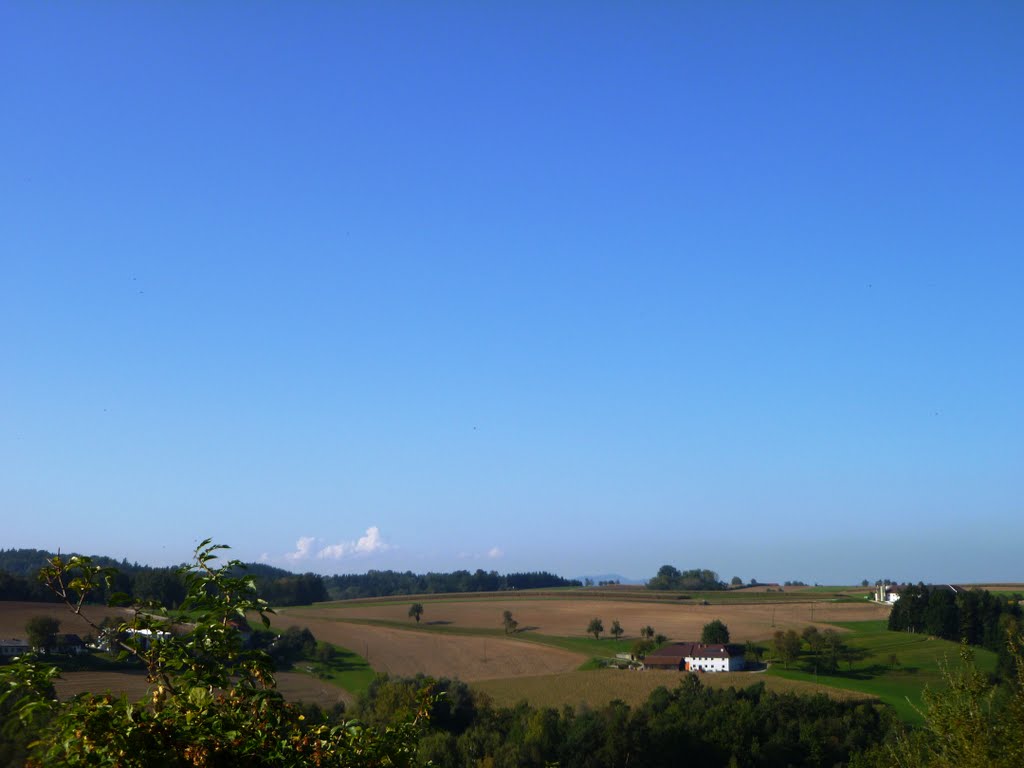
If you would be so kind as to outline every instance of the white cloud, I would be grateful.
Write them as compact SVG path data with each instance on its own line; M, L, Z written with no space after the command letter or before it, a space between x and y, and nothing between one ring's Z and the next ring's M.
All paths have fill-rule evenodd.
M494 546L484 553L476 552L471 552L461 551L456 555L459 559L468 560L498 559L503 557L505 553L500 547Z
M322 547L317 553L317 557L323 559L340 559L349 555L367 555L388 550L390 546L383 539L377 526L371 526L366 530L365 535L354 542L342 542Z
M366 534L357 541L355 548L356 551L362 553L370 553L387 549L387 546L381 538L379 528L374 526L367 529Z
M316 540L316 537L304 536L299 538L296 544L296 550L285 554L285 559L292 561L296 561L306 559L311 553L312 547Z

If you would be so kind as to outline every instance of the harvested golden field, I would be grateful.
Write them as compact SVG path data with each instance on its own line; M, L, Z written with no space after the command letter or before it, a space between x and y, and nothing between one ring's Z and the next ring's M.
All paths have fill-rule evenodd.
M277 617L278 626L285 627L293 623L309 628L318 639L345 647L366 658L374 670L394 675L409 676L422 673L436 677L455 677L467 681L537 675L546 675L573 670L586 660L584 656L560 649L500 638L489 638L408 630L339 621L319 607L290 609Z
M64 604L12 601L0 601L0 638L24 638L26 621L35 616L50 616L60 621L60 632L65 633L74 633L83 636L96 633L82 617L74 615ZM90 605L83 608L83 612L94 622L99 624L107 615L124 621L131 613L125 609Z
M728 626L734 642L767 640L778 629L800 629L812 623L823 629L833 621L853 621L887 619L890 608L869 602L848 602L749 603L702 606L689 603L660 603L636 601L590 600L585 598L541 599L498 597L487 599L431 601L429 597L417 597L402 603L359 604L340 602L320 604L309 608L289 609L276 619L283 624L325 620L368 619L413 624L407 613L413 599L424 605L423 624L443 625L456 632L459 628L501 629L503 610L511 611L521 631L558 636L585 637L588 623L594 617L601 618L607 631L614 619L619 620L628 638L639 636L639 630L647 625L675 640L698 640L704 624L718 618ZM361 654L362 644L354 646L338 642ZM319 637L318 631L310 625L311 630Z
M633 707L645 702L653 690L660 686L672 689L679 685L683 673L658 670L631 671L610 669L577 671L542 677L474 682L473 688L486 694L499 706L512 706L524 700L537 707L577 707L584 704L595 708L618 698ZM701 675L701 684L714 688L745 687L764 681L767 689L775 692L820 693L842 700L871 699L866 694L754 673L734 672Z

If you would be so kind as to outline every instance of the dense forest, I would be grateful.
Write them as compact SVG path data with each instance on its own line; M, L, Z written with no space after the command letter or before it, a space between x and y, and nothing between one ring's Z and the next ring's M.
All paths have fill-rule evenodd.
M479 766L543 766L555 763L564 768L595 768L630 765L667 768L681 765L754 767L785 766L838 766L848 764L854 754L882 743L897 723L886 708L860 702L842 702L822 696L771 693L760 683L741 690L708 688L695 675L687 674L674 689L657 688L643 705L633 708L618 700L596 708L534 708L523 702L514 708L498 708L463 683L441 679L433 688L443 694L432 710L428 732L420 736L418 762L448 768ZM385 724L413 705L426 680L378 678L358 705L356 717L375 726Z
M372 570L364 574L337 575L326 577L311 573L297 574L262 563L248 563L243 566L246 574L254 578L259 595L273 606L302 605L334 599L348 599L399 595L474 592L582 586L580 581L567 579L545 572L499 574L482 570L419 574ZM92 558L97 565L117 569L115 589L143 600L154 600L170 607L177 607L184 595L184 587L176 567L153 567L97 556ZM55 597L36 579L36 572L55 554L35 549L0 550L0 600L51 601ZM91 598L103 602L108 595L100 589Z
M980 589L957 590L945 585L931 585L917 584L903 588L900 598L893 606L888 622L889 630L916 632L985 648L999 654L999 670L1002 675L1013 674L1006 642L1007 631L1020 625L1022 614L1018 601Z

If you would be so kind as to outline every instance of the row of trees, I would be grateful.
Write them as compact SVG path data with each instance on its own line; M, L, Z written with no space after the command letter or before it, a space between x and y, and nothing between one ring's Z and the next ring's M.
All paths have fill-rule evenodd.
M782 662L787 669L791 663L802 659L807 660L809 668L816 672L829 673L837 671L841 662L845 662L851 669L853 663L866 657L866 651L846 644L839 633L832 629L820 631L815 626L808 626L799 634L793 629L776 631L771 642L771 648L774 658Z
M416 574L410 571L371 570L364 574L350 574L325 577L325 584L332 599L350 599L404 595L479 592L582 586L582 582L565 578L546 572L533 572L500 574L496 572L478 569L474 572L460 570L449 573L436 573Z

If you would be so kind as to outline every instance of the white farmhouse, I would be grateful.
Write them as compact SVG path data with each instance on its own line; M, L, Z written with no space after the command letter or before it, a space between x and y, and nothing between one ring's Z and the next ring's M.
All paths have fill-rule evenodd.
M644 661L645 668L660 669L671 669L695 672L721 672L738 671L745 668L745 659L742 649L737 646L725 644L683 643L675 643L661 648L647 655Z

